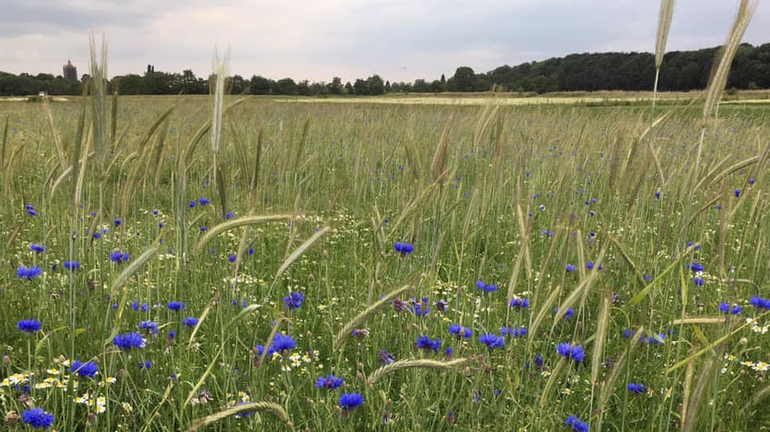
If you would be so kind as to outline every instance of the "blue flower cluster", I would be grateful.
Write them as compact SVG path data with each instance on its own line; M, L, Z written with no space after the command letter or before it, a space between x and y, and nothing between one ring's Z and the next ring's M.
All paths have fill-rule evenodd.
M569 343L565 342L557 345L557 350L558 354L568 359L571 359L578 363L582 363L585 358L585 353L583 348L579 345L572 345Z

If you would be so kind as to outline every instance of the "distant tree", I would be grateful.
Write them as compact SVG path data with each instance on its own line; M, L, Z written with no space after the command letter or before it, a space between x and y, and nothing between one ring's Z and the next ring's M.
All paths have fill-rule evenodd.
M252 95L266 95L271 93L272 84L271 80L261 76L254 75L250 80L249 85L249 90Z
M385 87L383 79L378 75L375 74L367 79L366 84L368 90L367 94L372 95L381 95L385 93Z
M273 86L273 93L283 95L298 95L297 85L293 79L288 78L277 80Z
M341 79L338 77L333 77L332 82L328 84L329 93L333 95L340 95L343 93L344 87L341 82Z
M354 94L355 92L353 85L348 81L345 85L345 93L348 94Z
M416 93L427 93L431 91L431 89L428 83L423 79L416 79L413 84L412 86L412 90Z
M472 68L463 66L457 68L455 74L453 78L454 84L454 90L461 92L468 92L476 90L475 74Z
M236 74L230 78L230 84L231 90L230 88L232 94L241 94L248 89L249 85L245 79L241 76Z
M355 82L353 86L354 94L359 95L368 95L368 88L367 84L365 80L358 78Z

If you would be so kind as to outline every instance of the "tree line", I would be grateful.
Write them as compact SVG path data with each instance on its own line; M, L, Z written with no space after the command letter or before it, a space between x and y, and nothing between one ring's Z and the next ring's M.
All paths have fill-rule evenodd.
M230 77L229 86L233 94L318 96L331 95L377 95L395 93L483 92L494 88L518 92L536 92L618 90L635 91L652 89L655 71L653 53L616 53L576 54L513 66L504 65L485 73L477 73L467 66L458 67L453 75L447 79L444 75L433 80L418 79L411 83L386 81L378 75L345 83L337 76L329 82L294 81L291 77L275 80L257 75L247 78L237 75ZM144 75L132 74L113 77L109 83L110 90L117 88L121 95L205 94L209 93L209 83L214 77L198 77L189 69L179 73L157 72L149 65ZM665 55L661 71L659 91L687 91L705 88L719 47L688 51L672 51ZM727 88L744 89L770 88L770 43L756 46L746 43L740 46L733 62L727 84ZM82 93L82 85L89 77L85 74L80 81L42 73L35 75L23 73L18 75L0 72L0 96L19 96L35 94L44 91L52 95L76 95Z

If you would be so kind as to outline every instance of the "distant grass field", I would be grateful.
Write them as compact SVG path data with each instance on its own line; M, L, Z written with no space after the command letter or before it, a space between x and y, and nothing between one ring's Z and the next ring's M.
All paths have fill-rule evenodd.
M766 106L720 105L719 118L701 129L700 105L628 106L514 106L485 99L450 99L450 104L377 103L279 102L266 98L226 98L219 152L210 142L211 99L200 97L122 97L106 100L105 149L95 149L90 102L32 103L0 102L1 183L0 235L0 407L7 430L24 430L22 413L38 407L53 415L51 429L141 431L226 430L579 430L584 422L594 430L767 430L770 306L770 230L767 165L770 111ZM132 331L145 341L126 351ZM705 134L700 166L695 164L702 130ZM43 329L21 325L20 320L39 320ZM93 363L72 371L74 360ZM345 383L323 379L331 374Z

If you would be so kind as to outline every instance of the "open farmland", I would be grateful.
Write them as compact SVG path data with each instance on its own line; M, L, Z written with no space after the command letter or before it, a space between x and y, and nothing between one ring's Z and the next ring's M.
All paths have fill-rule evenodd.
M47 104L0 102L1 175L0 241L0 404L5 428L24 430L19 414L32 405L54 415L53 429L138 431L215 430L560 430L571 417L601 430L766 430L769 358L770 230L768 187L769 110L764 106L721 105L718 121L701 122L702 105L612 107L465 105L285 103L258 98L225 97L221 134L211 133L211 98L186 96L106 98L102 131L95 130L92 99Z

